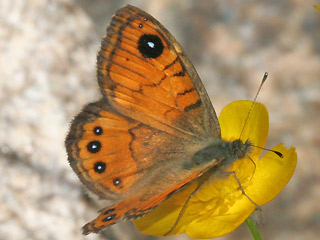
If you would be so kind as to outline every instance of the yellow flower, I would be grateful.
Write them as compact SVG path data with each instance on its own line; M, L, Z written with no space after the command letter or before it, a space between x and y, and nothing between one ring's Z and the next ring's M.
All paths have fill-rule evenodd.
M314 5L314 6L319 13L320 11L320 7L316 5Z
M284 155L282 158L271 151L267 152L263 157L259 159L262 149L253 147L251 152L248 158L239 159L222 171L218 171L202 184L200 188L192 197L188 203L183 214L179 219L178 223L169 235L185 233L192 238L210 238L222 236L234 230L249 217L256 207L242 192L234 174L225 174L233 170L240 181L245 193L259 206L267 203L277 196L290 180L295 170L297 159L295 148L286 149L283 144L279 144L272 149L280 152ZM229 141L238 140L240 135L243 142L249 139L254 146L264 147L267 139L269 123L268 117L268 113L264 105L256 102L244 128L244 126L252 101L237 101L230 104L223 109L219 117L222 139ZM134 221L135 226L143 233L158 236L162 236L170 230L177 220L178 216L188 197L196 188L201 180L197 180L184 189L161 204L148 214L141 218Z

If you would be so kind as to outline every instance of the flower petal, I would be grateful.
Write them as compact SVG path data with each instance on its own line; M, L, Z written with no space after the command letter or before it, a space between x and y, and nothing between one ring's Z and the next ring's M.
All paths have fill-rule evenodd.
M268 112L266 108L262 103L255 102L253 106L253 102L248 100L239 100L231 103L224 108L221 112L219 117L219 121L221 129L221 138L228 141L232 141L236 140L240 138L244 142L249 139L253 145L262 147L265 146L268 134L269 125L269 121ZM256 148L252 148L253 152L249 155L258 157L262 153L262 149ZM252 107L251 113L249 112Z
M189 195L197 188L198 182L196 181L191 184L185 189L179 192L162 203L149 213L141 218L133 221L137 229L141 232L148 235L160 236L164 236L174 225L185 202ZM169 235L175 234L179 234L185 231L177 228Z
M185 232L189 237L196 238L210 238L222 236L234 230L249 217L256 207L252 204L248 198L239 191L239 186L232 174L229 178L212 179L201 188L195 197L206 192L213 198L217 191L212 191L212 187L217 188L222 184L228 192L225 196L220 188L218 197L224 198L224 203L214 206L208 201L201 206L198 204L198 209L209 209L210 203L212 208L221 209L229 209L224 212L219 211L219 214L212 214L211 216L201 217L194 214L193 219L187 226ZM233 169L241 169L237 175L245 192L256 204L261 205L265 204L277 196L290 180L295 170L297 159L297 155L294 148L287 149L283 147L283 144L279 144L271 150L280 151L283 155L282 159L274 153L270 151L256 163L256 168L252 177L246 181L242 176L242 172L245 167L249 165L247 159L240 159L233 164ZM211 188L207 187L211 183ZM231 188L233 184L234 189Z
M297 161L297 155L294 147L287 149L282 145L284 144L280 144L275 147L272 150L278 151L283 154L283 158L278 157L276 154L271 151L267 152L256 164L256 169L252 179L252 184L246 188L246 193L259 205L265 204L270 201L278 195L287 184L291 178L295 170Z
M254 211L255 207L246 196L244 196L239 188L239 185L235 178L231 173L226 177L222 177L218 175L214 176L207 182L204 185L195 196L194 201L198 200L197 205L194 203L192 204L197 206L198 212L195 211L191 212L192 208L188 207L181 221L181 223L185 222L186 227L185 233L192 238L210 238L222 236L234 230ZM201 195L205 194L210 195L210 199L206 201L201 201ZM190 224L186 224L188 220Z
M162 236L169 231L178 219L180 220L169 235L184 233L193 238L209 238L222 236L232 231L240 225L255 209L255 205L244 195L239 186L238 179L246 194L259 205L261 205L273 199L282 189L287 183L291 177L294 171L297 159L294 148L287 150L282 145L278 145L275 149L283 154L285 158L280 158L274 153L270 151L259 161L258 157L263 150L253 147L250 158L239 159L226 169L213 172L208 179L204 182L198 179L185 189L170 198L153 210L153 211L142 218L134 221L137 228L143 233L158 236ZM256 102L253 106L251 101L238 101L230 104L222 110L219 118L219 122L221 127L221 135L224 140L232 141L237 139L241 136L242 141L250 140L253 145L263 147L266 141L268 132L268 113L264 105ZM189 197L200 183L201 187L189 201L183 214L179 217L181 210ZM230 171L236 172L237 180Z

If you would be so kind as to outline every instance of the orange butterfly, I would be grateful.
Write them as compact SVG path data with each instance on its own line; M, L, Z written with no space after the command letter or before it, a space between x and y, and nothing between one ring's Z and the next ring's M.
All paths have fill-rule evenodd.
M185 186L205 173L210 173L220 164L227 165L249 154L252 143L238 141L226 142L221 139L219 124L214 110L204 87L196 71L173 36L155 18L135 7L128 5L118 10L107 30L107 36L102 40L101 49L98 55L98 80L103 96L101 100L87 105L73 121L65 143L70 164L84 185L101 198L111 200L114 204L103 209L97 218L84 226L83 231L85 235L91 232L96 233L108 226L124 219L133 219L144 215Z

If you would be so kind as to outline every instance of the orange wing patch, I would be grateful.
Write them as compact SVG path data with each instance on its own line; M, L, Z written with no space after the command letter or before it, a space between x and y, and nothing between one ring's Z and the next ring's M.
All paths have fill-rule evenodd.
M189 72L183 62L181 49L170 34L166 31L162 25L149 15L130 6L119 10L113 18L110 26L107 31L107 36L103 39L101 49L98 56L98 75L99 83L103 93L108 98L109 103L125 115L141 122L159 129L173 134L204 135L205 130L198 126L204 126L203 120L205 113L203 102L191 77Z
M130 189L138 177L138 168L137 163L132 157L130 146L132 140L132 136L129 130L138 126L138 123L130 120L112 112L105 110L98 112L92 111L93 105L97 106L106 102L101 101L97 103L88 105L81 114L74 119L75 123L92 114L92 120L79 125L75 134L69 134L66 143L68 143L67 147L70 151L71 156L70 163L76 173L77 172L80 179L89 189L99 195L100 197L109 199L118 198L118 194L124 193ZM72 139L79 139L79 141L72 141Z

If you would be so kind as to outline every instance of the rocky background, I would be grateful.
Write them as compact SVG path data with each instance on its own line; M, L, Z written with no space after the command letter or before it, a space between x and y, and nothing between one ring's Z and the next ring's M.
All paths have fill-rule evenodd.
M320 1L287 0L279 1L212 1L208 0L196 1L157 1L137 0L133 1L109 0L0 0L0 7L0 239L108 239L112 240L157 239L138 232L130 222L119 223L99 235L82 236L80 229L83 224L95 217L101 205L87 197L83 187L69 166L64 147L64 140L72 117L79 112L83 105L100 97L95 76L96 52L114 11L123 5L129 3L144 9L162 22L180 42L197 69L218 113L226 104L239 99L253 99L264 72L269 71L269 77L257 100L267 106L270 116L270 131L268 147L284 142L287 147L296 146L298 154L298 165L293 178L281 194L273 201L262 207L261 232L265 239L319 239L320 231L320 77L320 14L313 7L314 3L320 5ZM245 225L220 240L251 239ZM184 234L163 239L178 240L188 239Z

